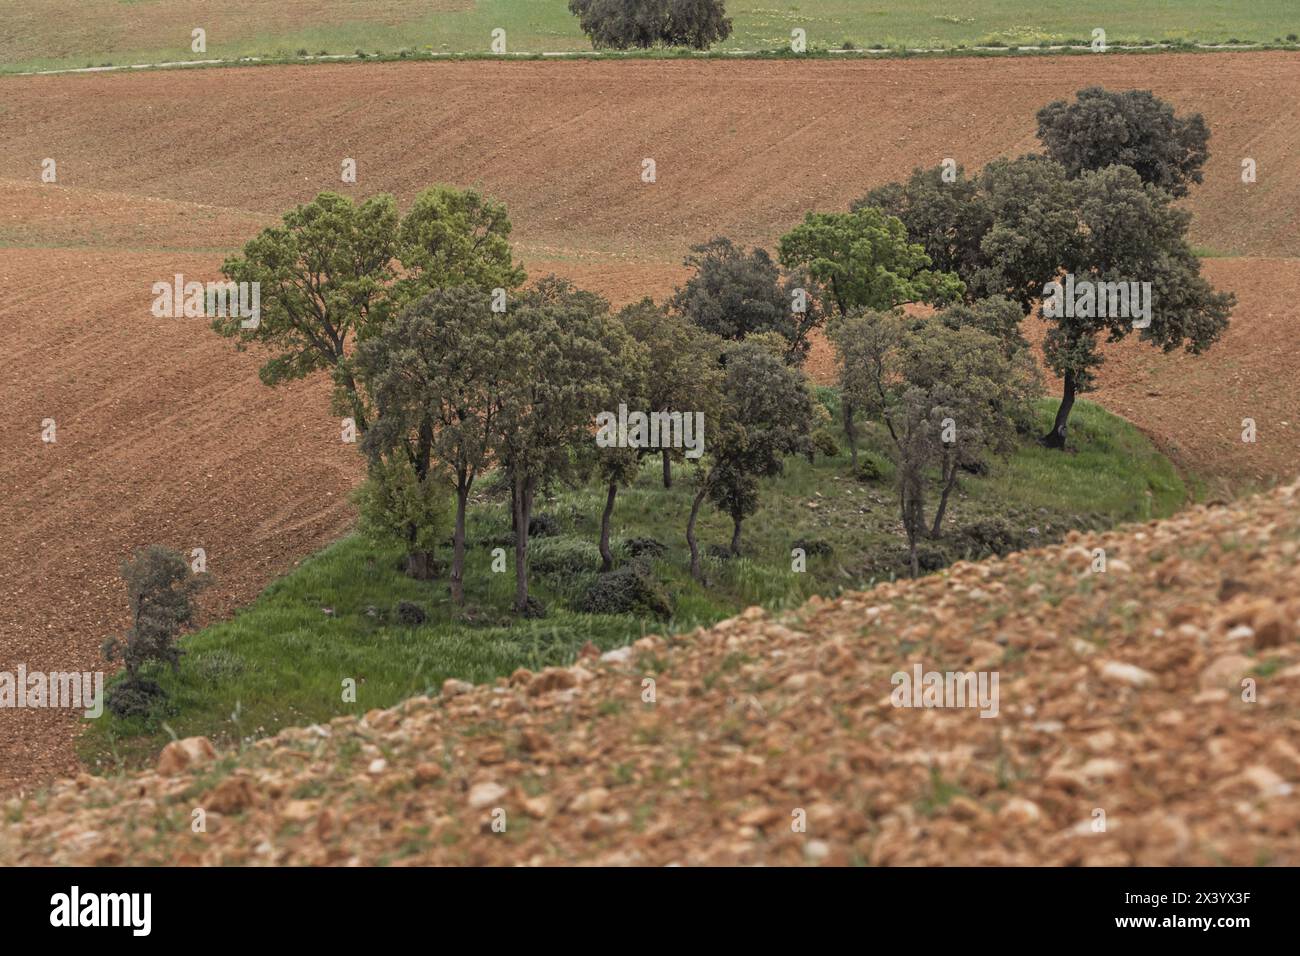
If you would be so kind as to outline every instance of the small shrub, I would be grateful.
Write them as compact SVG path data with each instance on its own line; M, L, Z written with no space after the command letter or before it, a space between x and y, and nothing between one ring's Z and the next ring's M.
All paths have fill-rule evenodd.
M166 698L166 693L160 685L155 682L140 678L135 678L122 681L108 688L105 694L105 707L118 718L147 717L153 714Z
M580 601L578 609L582 612L596 614L629 614L667 619L673 615L673 602L665 587L656 579L648 566L640 562L633 562L597 578L587 590Z
M829 556L833 554L834 550L832 545L825 541L820 539L810 539L802 538L797 540L793 543L792 548L798 548L803 550L808 557L820 556Z
M537 537L550 537L562 533L557 519L547 514L539 514L531 517L529 523L528 534L530 538Z
M961 547L964 543L967 559L976 559L994 555L1003 556L1022 547L1024 543L1024 536L1020 534L1004 519L995 517L982 519L959 528L953 536L954 545Z
M652 537L635 537L625 541L623 547L627 554L634 558L646 557L653 558L661 557L667 553L667 546Z
M547 614L547 610L545 605L541 600L530 594L527 598L525 604L525 608L521 616L526 619L538 619L545 618Z
M208 579L195 576L184 558L177 552L156 545L136 551L122 566L122 575L127 584L132 623L125 635L107 638L102 648L105 659L110 662L120 659L125 666L126 676L108 692L106 702L112 712L121 716L148 713L165 694L161 687L143 677L141 671L146 664L162 663L177 671L182 651L177 642L183 628L192 622L196 614L195 595L208 583Z
M857 469L853 471L852 477L861 483L875 483L886 479L892 471L888 463L880 456L867 450L859 453L859 461Z
M839 445L830 429L823 428L817 430L812 436L813 448L819 453L826 457L836 457L840 451Z
M399 620L407 627L418 627L426 621L426 613L419 605L408 601L400 601L396 608L396 614Z

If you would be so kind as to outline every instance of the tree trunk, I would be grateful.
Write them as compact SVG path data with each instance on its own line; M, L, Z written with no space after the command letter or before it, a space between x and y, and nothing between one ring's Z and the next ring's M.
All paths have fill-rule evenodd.
M415 548L418 537L419 529L414 522L408 522L406 529L407 551L405 562L405 575L417 580L429 580L432 576L430 569L430 552Z
M956 484L958 469L956 456L945 450L945 452L941 475L944 481L943 487L930 534L932 538L940 537L942 524L950 494Z
M913 578L919 577L919 563L917 551L917 542L925 527L921 489L909 479L905 478L900 490L900 499L903 522L908 542L911 573Z
M529 481L516 478L514 485L513 506L516 522L515 544L516 582L515 611L522 614L528 610L528 583L526 554L528 541L527 529L530 521L532 490Z
M470 488L469 482L462 478L458 481L457 494L457 505L453 538L453 556L450 580L450 592L453 603L458 606L463 606L464 600L463 578L465 546L465 533L467 501Z
M856 428L852 405L846 401L842 407L844 427L851 454L851 469L856 474L858 463L858 454L856 440Z
M672 486L672 470L670 453L666 448L662 452L662 465L663 487L669 490Z
M364 404L354 377L348 369L340 369L340 375L344 384L352 410L356 431L363 434L369 428L364 410Z
M737 517L733 515L733 533L730 545L730 550L733 557L739 557L740 555L742 524L743 518Z
M686 535L691 557L690 569L692 577L699 582L702 576L698 545L695 534L695 526L699 511L707 493L707 485L699 490L694 498L688 522Z
M433 423L429 417L425 416L422 420L419 427L417 448L413 464L415 475L420 482L425 481L428 477L430 469L433 435Z
M613 558L609 543L611 518L613 513L618 486L614 480L608 483L607 498L601 521L600 538L599 548L602 559L601 573L611 571L613 567Z
M1063 381L1063 391L1062 400L1058 410L1052 430L1040 440L1043 445L1049 448L1062 449L1066 447L1068 420L1076 396L1076 382L1073 372L1066 371Z
M430 564L432 556L430 552L421 550L409 551L406 557L406 575L417 580L429 580L434 577Z

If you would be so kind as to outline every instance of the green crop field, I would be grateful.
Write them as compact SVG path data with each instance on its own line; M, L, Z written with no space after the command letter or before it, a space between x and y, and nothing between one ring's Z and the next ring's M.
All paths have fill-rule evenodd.
M14 71L253 56L288 57L300 55L415 52L488 54L494 28L505 29L508 53L591 50L563 0L343 0L325 5L303 0L0 0L0 70ZM1290 0L1094 0L1086 5L1068 0L921 0L807 0L798 4L771 0L733 0L726 5L735 29L722 51L754 51L787 48L793 28L806 30L809 49L955 48L982 45L1043 45L1087 41L1095 28L1103 28L1111 45L1163 41L1276 43L1300 33L1300 5ZM191 50L192 29L206 30L206 53Z

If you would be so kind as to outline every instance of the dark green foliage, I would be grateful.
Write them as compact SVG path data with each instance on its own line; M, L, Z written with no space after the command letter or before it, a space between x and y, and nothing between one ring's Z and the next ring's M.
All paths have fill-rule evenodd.
M538 514L530 517L528 531L529 538L546 537L551 537L561 533L559 522L555 517L547 514Z
M409 627L418 627L426 621L426 613L419 605L409 601L400 601L396 607L396 616L401 623Z
M702 50L730 36L733 22L725 15L724 0L569 0L568 10L579 17L580 28L591 40L593 47L621 49L666 46L682 46Z
M839 445L831 428L824 427L816 430L812 436L812 443L816 452L827 457L836 457L840 451Z
M136 551L122 566L122 576L126 582L132 623L125 635L110 637L102 645L106 661L122 660L127 675L125 680L114 686L105 703L120 715L146 711L164 695L160 687L142 676L142 668L151 663L165 664L177 672L182 651L177 642L183 628L192 622L197 612L194 599L209 579L197 577L180 554L157 545Z
M627 614L646 615L664 619L672 618L674 604L669 594L645 562L634 561L597 578L580 600L578 609L583 612L597 614Z
M634 558L643 557L657 558L662 556L668 551L667 546L652 537L635 537L626 540L622 545L628 555Z
M776 332L786 341L785 357L794 362L806 355L809 347L808 334L819 322L820 315L815 298L806 298L804 312L795 311L794 290L809 284L799 273L783 279L779 268L766 250L756 247L747 253L724 236L694 246L684 263L696 271L683 287L679 288L671 302L673 308L701 329L728 340L739 341L749 335Z
M1209 131L1200 113L1178 118L1172 106L1145 90L1108 91L1096 86L1078 91L1075 102L1054 101L1038 111L1038 137L1044 144L1047 155L1061 164L1072 179L1085 172L1122 164L1134 170L1143 180L1178 197L1187 195L1190 185L1203 182L1202 168L1208 157Z
M820 539L814 539L800 538L793 543L792 548L802 549L807 557L828 557L834 554L834 547L829 543Z
M155 713L166 698L166 693L158 683L142 678L127 679L109 687L105 694L105 707L118 718L139 717L147 717Z
M892 468L886 459L875 453L867 451L860 454L858 464L851 474L853 478L862 483L874 483L887 479L892 472Z

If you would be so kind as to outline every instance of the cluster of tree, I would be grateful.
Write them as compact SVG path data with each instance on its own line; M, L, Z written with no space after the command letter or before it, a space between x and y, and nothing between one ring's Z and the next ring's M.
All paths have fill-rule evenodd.
M956 486L960 470L980 467L989 453L1003 454L1012 449L1016 434L1029 421L1030 401L1040 388L1037 368L1015 325L1008 330L1005 320L1016 307L1006 299L989 299L971 306L955 305L926 318L907 316L899 308L883 313L867 308L857 309L833 324L829 332L840 364L842 401L883 423L893 447L899 504L913 575L919 574L917 544L922 537L940 537L950 495ZM936 472L939 498L932 521L927 522L925 511L926 489Z
M703 50L728 38L732 31L732 22L726 15L724 0L569 0L568 9L579 18L580 29L590 38L594 48L624 49L680 46Z
M810 453L815 414L808 384L794 363L805 353L811 322L786 304L789 283L761 249L747 254L721 239L698 248L690 260L697 270L669 307L646 299L613 313L605 299L551 276L524 288L508 242L510 224L502 207L472 191L438 187L421 194L404 218L387 195L358 204L329 192L285 215L283 225L266 230L222 267L231 280L261 282L262 320L256 328L244 328L238 318L217 318L212 325L219 333L272 350L260 376L271 385L325 369L334 376L336 409L353 417L369 464L369 479L359 497L364 529L404 540L408 574L430 577L434 547L451 524L450 590L454 602L463 604L467 509L474 483L490 466L508 481L515 546L516 610L535 612L528 588L528 532L538 494L559 483L598 479L607 491L599 538L603 570L613 569L610 531L618 490L635 479L645 456L661 456L664 484L671 487L673 461L689 461L696 494L687 533L695 575L702 574L694 526L706 499L733 518L732 550L740 549L742 521L758 507L758 479L778 473L787 454ZM598 414L622 406L665 416L702 415L706 438L698 458L670 442L600 448L592 425Z
M1235 297L1215 291L1200 274L1200 264L1186 238L1191 215L1173 203L1201 180L1209 133L1200 115L1179 119L1169 105L1145 91L1110 92L1096 87L1079 91L1075 102L1053 101L1038 112L1038 134L1046 153L993 161L971 178L956 166L916 169L907 181L875 188L853 206L856 211L879 210L900 220L937 269L961 278L965 302L1003 295L1029 314L1043 298L1047 285L1067 275L1091 283L1149 282L1151 314L1142 325L1110 309L1038 310L1050 326L1043 346L1047 364L1063 381L1063 396L1053 428L1042 440L1048 447L1065 448L1069 415L1076 395L1095 388L1095 371L1102 363L1101 340L1116 341L1137 330L1141 340L1170 352L1180 346L1195 354L1211 346L1225 330Z

